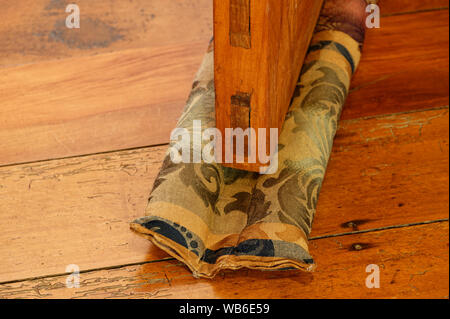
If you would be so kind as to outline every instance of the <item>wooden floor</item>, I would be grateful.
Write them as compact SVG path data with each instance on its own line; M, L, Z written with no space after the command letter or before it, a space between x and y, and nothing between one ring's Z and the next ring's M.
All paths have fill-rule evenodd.
M66 0L3 0L0 6L0 250L0 298L405 298L449 298L449 43L448 0L379 0L382 14L381 29L368 31L364 54L345 107L319 203L310 246L318 267L316 273L285 272L225 271L213 280L195 279L184 266L129 230L129 222L143 213L151 186L161 164L170 132L182 110L194 76L212 33L212 0L134 0L76 1L81 10L81 30L69 30L64 27ZM81 268L81 288L66 289L66 266L74 263ZM371 264L380 266L380 289L366 288L366 267Z

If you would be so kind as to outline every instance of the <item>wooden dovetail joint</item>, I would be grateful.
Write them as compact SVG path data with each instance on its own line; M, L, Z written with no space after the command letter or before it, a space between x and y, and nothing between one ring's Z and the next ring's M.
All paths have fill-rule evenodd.
M244 131L251 127L251 93L237 92L235 95L231 96L231 125L233 129L240 128ZM244 156L249 156L249 140L245 138L244 143ZM233 144L231 145L236 145L236 138L233 138Z
M251 111L251 94L247 93L239 92L237 94L232 96L231 99L232 112L231 115L231 123L232 127L237 128L247 129L247 128L251 127L250 117Z
M251 39L250 0L230 0L230 42L231 46L235 47L239 47L247 49L251 49Z
M259 158L259 153L271 148L272 143L270 131L281 131L298 79L324 0L214 0L214 70L216 127L221 132L223 139L216 139L222 150L222 164L227 167L257 172L267 168L265 157ZM244 138L249 142L245 146L244 158L241 162L242 151L237 149L242 145L242 136L239 136L239 145L235 143L236 135L226 133L232 131L242 133L238 129L244 131ZM248 146L255 150L253 155ZM228 157L226 156L229 152L233 153ZM230 157L235 158L231 163Z

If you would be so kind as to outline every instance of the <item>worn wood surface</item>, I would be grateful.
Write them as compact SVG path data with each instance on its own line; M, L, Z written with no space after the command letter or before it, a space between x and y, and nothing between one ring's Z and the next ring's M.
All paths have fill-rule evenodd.
M0 68L9 67L29 63L35 63L50 60L84 56L141 48L153 48L202 42L206 43L211 38L212 22L212 0L150 0L134 0L130 1L112 0L79 0L75 1L65 0L2 0L0 15ZM66 5L76 3L80 9L80 29L66 29L65 20L70 13L65 13ZM198 50L197 54L203 54L204 50Z
M369 119L342 121L335 140L334 146L318 206L312 236L355 230L375 228L389 224L411 223L448 217L449 198L448 189L449 162L448 155L449 149L448 106L442 109L377 117ZM328 220L333 220L333 224L329 224Z
M247 151L237 150L235 138L227 135L227 129L254 129L248 140L246 150L253 146L257 154L261 145L266 145L266 150L270 149L270 136L268 131L273 128L281 130L313 32L324 0L262 0L258 1L242 0L214 0L214 67L216 126L224 136L218 147L224 150L222 159L223 165L239 169L258 172L267 165L260 163L258 156L252 162ZM268 130L264 138L259 135L260 128Z
M448 298L448 193L448 1L436 0L425 1L380 0L382 29L368 31L364 54L344 111L321 195L312 233L311 251L319 266L317 273L263 273L250 271L226 272L212 281L194 279L184 267L129 230L129 221L142 214L151 188L167 146L140 147L165 143L182 107L212 31L212 0L170 1L101 1L82 6L89 18L86 27L107 32L79 33L79 37L53 42L48 36L55 29L64 0L3 1L0 13L0 180L0 298L34 297L221 298L297 298L301 297L358 298ZM83 270L80 290L65 289L65 266L74 263ZM373 262L381 267L381 289L365 289L365 267ZM117 30L123 37L97 46ZM69 34L52 33L63 38ZM95 155L77 155L113 151ZM178 20L186 27L179 29Z
M0 69L0 146L0 165L4 165L123 149L167 143L170 133L184 105L194 76L207 45L207 38L156 46L149 36L148 48L123 50L128 47L124 43L119 51L89 57L87 52L94 53L93 49L78 53L66 47L73 57L58 60ZM347 119L448 105L448 9L437 11L386 17L382 19L383 28L368 31L363 59L352 84L352 90L341 118ZM0 54L9 65L21 64L13 52L23 52L24 59L33 54L25 50L20 51L20 44L8 39L3 43L12 50ZM45 59L46 50L42 50L34 59ZM196 0L188 8L197 11ZM1 22L4 29L13 25L4 23L6 16ZM48 49L49 60L56 50ZM28 43L41 43L33 37ZM8 11L15 11L11 3ZM164 113L165 121L158 120ZM130 9L130 15L136 11Z
M158 249L149 249L150 243L129 231L129 223L143 214L152 184L157 175L166 147L156 147L149 150L139 150L53 161L1 168L0 176L0 227L3 231L0 240L3 244L0 249L0 282L17 279L65 272L65 267L69 264L77 264L83 269L95 268L144 261L167 256Z
M66 276L52 277L0 285L0 298L147 298L151 299L166 298L194 299L199 298L282 298L384 298L390 296L396 298L448 298L449 285L448 222L431 224L408 228L395 229L331 238L326 238L312 241L310 246L313 253L317 252L317 261L321 267L314 273L305 273L296 271L280 272L266 272L243 270L234 272L228 271L220 273L214 280L195 279L185 266L174 260L82 273L80 277L80 288L68 289L65 284ZM380 288L370 289L366 287L366 267L373 264L380 266Z
M212 31L212 0L150 0L135 0L126 2L118 0L94 1L78 0L83 18L83 28L72 34L63 32L61 25L67 15L64 10L67 4L73 2L68 0L23 0L19 2L11 0L3 0L0 15L0 66L5 67L28 63L76 56L97 54L124 49L147 47L156 45L160 46L209 39ZM378 0L383 16L443 8L448 8L448 0L413 1L409 0Z
M129 230L129 222L143 214L151 187L162 161L166 147L152 147L142 149L5 167L0 168L0 230L0 239L5 245L0 246L0 282L64 272L67 264L77 264L83 270L158 259L167 256ZM325 182L322 190L312 236L319 236L448 218L448 170L448 108L441 109L356 120L342 121L337 136Z

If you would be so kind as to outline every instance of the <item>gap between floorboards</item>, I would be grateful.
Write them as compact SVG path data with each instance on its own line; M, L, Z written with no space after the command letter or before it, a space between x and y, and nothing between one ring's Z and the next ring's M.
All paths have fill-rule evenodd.
M128 148L101 152L90 153L71 156L55 158L47 159L25 162L12 163L3 165L0 165L0 169L3 168L16 166L33 164L50 162L51 161L65 160L67 159L82 158L91 156L111 154L122 152L152 148L164 146L168 146L170 143L162 143L160 144L148 145ZM348 119L340 121L339 123L346 123L358 121L365 120L395 116L402 115L406 114L419 113L436 110L449 109L449 105L444 105L446 106L433 107L421 109L404 111L402 112L389 113L370 116L366 116L358 118L352 119Z
M440 223L449 222L449 218L445 219L440 219L431 221L427 221L409 224L396 225L359 231L350 232L337 234L333 234L315 237L310 238L309 241L313 241L317 240L347 236L359 234L377 232L387 230L398 229L410 227L414 227L433 224ZM126 264L104 267L81 270L79 274L84 274L99 271L110 270L133 266L138 266L155 263L169 261L176 259L172 257L165 258L149 261ZM0 282L0 285L12 284L17 283L34 280L66 276L70 273L58 273L60 274L55 274L32 277L8 281Z

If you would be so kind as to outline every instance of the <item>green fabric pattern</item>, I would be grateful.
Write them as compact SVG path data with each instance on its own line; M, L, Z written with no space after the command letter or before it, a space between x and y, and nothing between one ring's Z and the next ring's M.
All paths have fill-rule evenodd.
M325 174L340 116L349 88L351 78L359 63L361 46L364 35L364 1L354 0L350 10L335 10L341 1L329 0L323 10L305 62L279 139L278 170L275 174L265 175L228 168L212 163L173 164L168 154L152 190L145 216L133 222L130 227L190 267L195 276L211 278L222 269L236 269L244 267L256 269L300 269L310 271L314 269L315 264L308 250L308 239L312 226L320 191ZM194 82L193 88L177 127L192 130L194 120L201 120L204 129L215 127L215 112L213 43L212 42Z

